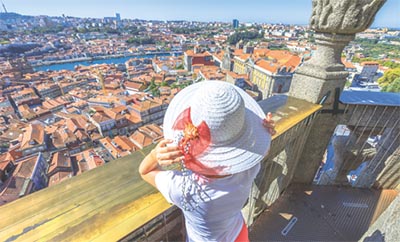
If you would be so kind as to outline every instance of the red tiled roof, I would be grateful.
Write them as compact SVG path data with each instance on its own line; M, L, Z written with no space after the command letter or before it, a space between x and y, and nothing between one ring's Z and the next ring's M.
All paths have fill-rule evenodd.
M22 177L18 177L12 176L6 182L3 186L4 188L2 192L1 190L0 197L0 206L12 201L16 200L20 197L20 193L25 183L26 179Z
M58 171L49 177L48 184L49 187L57 184L63 181L68 179L73 176L73 172L67 171Z
M379 65L379 63L374 61L366 61L361 63L362 66L367 65Z
M149 145L153 143L153 139L145 134L137 130L129 137L132 142L141 149L144 147Z
M115 144L121 148L122 150L127 151L135 151L137 148L134 143L130 141L128 137L124 136L116 136L113 140Z
M21 144L21 150L27 149L34 146L41 145L44 143L44 128L42 125L38 124L29 124L26 129L22 137Z
M163 131L161 127L155 124L149 124L144 126L143 126L138 129L138 130L142 132L148 136L150 136L153 140L157 140L163 137Z
M35 155L25 159L18 162L17 166L14 171L13 175L25 178L31 178L33 172L39 155Z
M357 68L352 64L354 63L348 62L344 59L346 58L341 58L342 63L344 64L345 68L353 69Z
M58 168L59 169L63 169L70 170L71 172L73 171L72 166L72 162L70 157L68 151L61 151L53 154L48 170L48 174L52 173L54 171Z

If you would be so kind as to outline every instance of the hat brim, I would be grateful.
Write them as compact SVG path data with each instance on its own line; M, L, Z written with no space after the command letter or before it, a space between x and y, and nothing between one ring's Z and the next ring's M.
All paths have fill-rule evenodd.
M232 142L221 146L213 144L209 147L200 155L195 158L202 163L202 167L209 168L205 170L195 170L206 175L225 175L238 173L251 168L260 162L265 156L269 149L271 141L271 136L267 130L263 125L263 119L266 117L264 112L255 100L244 91L238 87L233 85L243 99L245 106L245 125L244 130L240 136ZM164 137L168 139L173 139L176 131L171 128L177 118L185 109L189 107L191 99L195 96L195 92L206 87L208 84L212 89L212 82L218 81L203 81L187 87L178 93L171 102L165 114L163 126Z

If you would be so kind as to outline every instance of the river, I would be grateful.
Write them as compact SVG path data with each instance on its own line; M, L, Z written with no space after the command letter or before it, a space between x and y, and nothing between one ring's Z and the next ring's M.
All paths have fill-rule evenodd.
M158 53L156 54L147 54L131 56L112 58L101 59L90 61L77 61L73 62L56 64L46 65L34 67L35 72L36 71L45 71L52 70L50 71L65 70L74 70L74 67L78 65L82 65L87 66L97 64L117 64L124 63L128 60L134 58L152 58L156 56L159 57L166 56L170 56L174 53Z

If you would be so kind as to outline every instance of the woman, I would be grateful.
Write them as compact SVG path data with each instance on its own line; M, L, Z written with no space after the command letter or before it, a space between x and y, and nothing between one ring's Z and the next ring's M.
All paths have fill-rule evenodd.
M226 82L216 81L205 81L191 85L177 94L168 107L163 124L165 139L160 142L142 162L139 168L139 172L143 179L155 187L163 194L167 201L174 204L182 210L184 215L188 241L248 241L248 232L241 211L249 195L252 183L260 168L260 162L266 154L269 148L271 138L270 133L274 133L270 113L265 120L265 114L256 102L242 90L235 86ZM162 170L160 166L170 165L181 162L182 170Z

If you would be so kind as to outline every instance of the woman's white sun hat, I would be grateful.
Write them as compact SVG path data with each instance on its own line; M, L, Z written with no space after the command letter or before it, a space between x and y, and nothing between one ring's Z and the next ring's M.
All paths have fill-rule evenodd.
M267 129L263 126L264 112L254 99L241 89L227 82L219 81L204 81L189 86L178 93L171 102L166 112L163 125L165 139L173 139L180 145L185 154L185 164L188 169L207 175L226 175L241 172L251 168L264 158L269 149L271 137Z

